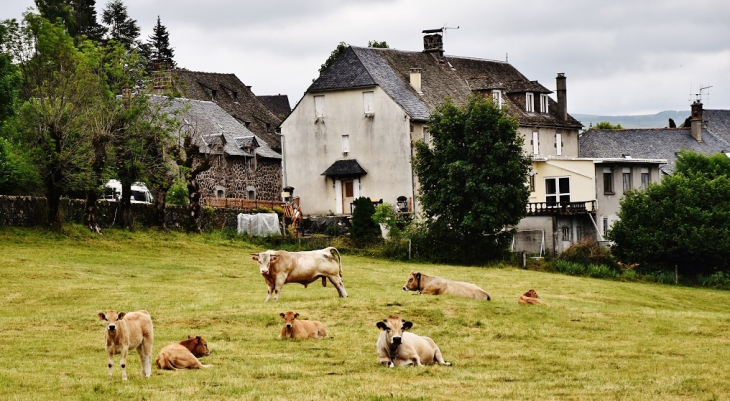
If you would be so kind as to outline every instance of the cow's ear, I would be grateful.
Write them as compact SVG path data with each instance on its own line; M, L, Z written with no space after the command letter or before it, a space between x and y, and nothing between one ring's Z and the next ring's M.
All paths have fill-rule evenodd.
M126 313L124 312L122 312L118 314L118 316L117 320L121 320L125 317Z
M100 319L101 320L102 320L106 321L107 319L104 313L100 312L99 311L98 315Z
M387 325L383 322L377 322L376 325L380 330L387 330Z
M299 313L295 313L294 317L295 319L299 317Z
M419 272L415 274L416 278L419 279L421 278L421 273Z
M280 317L285 319L285 314L283 313L278 314L280 315Z
M189 339L193 338L189 335L186 337Z
M279 256L280 255L271 255L270 258L271 262L274 262L278 260Z
M402 329L404 330L408 330L412 328L413 324L412 322L408 321L407 321L403 323Z
M196 336L195 338L197 343L199 344L201 341L202 340L200 336Z
M258 261L259 257L259 254L252 253L251 256L252 254L252 260L257 261Z

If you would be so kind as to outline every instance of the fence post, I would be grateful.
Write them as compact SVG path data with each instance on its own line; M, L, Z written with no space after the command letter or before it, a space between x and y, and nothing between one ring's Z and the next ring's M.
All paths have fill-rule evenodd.
M522 251L521 253L522 257L522 267L525 268L526 268L527 257L526 256L526 251Z
M408 252L408 259L411 260L411 255L412 243L412 239L409 239Z

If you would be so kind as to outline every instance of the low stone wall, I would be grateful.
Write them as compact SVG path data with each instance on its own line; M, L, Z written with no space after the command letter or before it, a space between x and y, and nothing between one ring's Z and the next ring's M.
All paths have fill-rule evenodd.
M46 225L47 211L46 199L42 197L20 197L0 195L0 226L26 227ZM228 228L237 229L237 215L248 211L214 208L203 208L202 225L204 231L217 230ZM85 201L78 199L61 199L61 212L63 222L85 224ZM97 204L97 220L102 228L119 227L119 203L100 200ZM148 204L135 203L131 205L133 225L141 227L152 227L156 219L154 205ZM169 204L166 208L166 224L169 229L184 229L188 224L188 208Z

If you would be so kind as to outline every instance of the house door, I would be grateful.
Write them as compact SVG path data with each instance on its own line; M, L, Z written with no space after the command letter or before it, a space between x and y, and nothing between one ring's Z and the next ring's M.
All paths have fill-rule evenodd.
M343 212L347 214L351 214L352 212L351 203L355 200L354 193L354 180L341 180L342 190L342 208Z

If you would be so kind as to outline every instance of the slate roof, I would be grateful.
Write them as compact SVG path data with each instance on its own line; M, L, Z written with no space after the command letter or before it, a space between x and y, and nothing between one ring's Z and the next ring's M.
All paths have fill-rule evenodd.
M280 154L270 148L267 143L246 128L217 104L211 101L204 101L179 98L170 99L162 96L151 96L149 101L161 105L168 112L178 111L177 117L183 124L182 129L188 133L195 132L204 140L205 144L201 144L201 153L216 152L216 147L223 145L223 150L227 155L253 157L251 151L245 148L244 144L259 145L254 151L255 155L265 158L278 159L283 158Z
M557 102L550 99L548 109L549 113L528 113L524 111L525 105L524 92L551 93L548 89L536 81L530 81L510 64L500 61L450 56L440 56L436 53L404 51L393 49L350 47L307 89L308 93L379 86L413 119L425 121L429 118L431 110L443 102L445 98L452 97L456 103L464 103L469 95L474 92L494 89L504 89L507 95L504 99L510 113L516 117L521 125L533 125L578 128L583 126L570 115L567 121L560 121L557 112ZM422 93L417 93L410 85L410 68L417 68L421 70Z
M274 150L281 151L281 137L275 131L282 121L254 95L250 88L240 81L236 75L231 73L217 73L199 72L176 69L170 72L174 89L181 93L184 98L208 101L213 101L226 111L249 130L264 140Z
M265 106L276 116L282 119L282 120L289 116L291 112L291 107L289 101L288 96L279 94L280 95L272 95L256 96L259 100Z
M362 175L367 174L367 171L359 165L357 161L353 159L348 159L346 160L340 160L336 161L321 174L327 176L339 176L358 175Z
M730 110L717 110L705 109L703 112L703 123L705 129L722 138L729 142L730 142Z
M697 142L691 135L689 128L660 128L658 129L632 129L610 130L591 129L584 132L579 138L579 157L588 158L621 158L627 155L634 159L640 158L647 159L667 159L667 164L659 168L666 174L671 174L674 170L678 151L683 149L696 151L705 154L712 154L730 151L730 143L706 130L703 130L702 135L703 142Z

